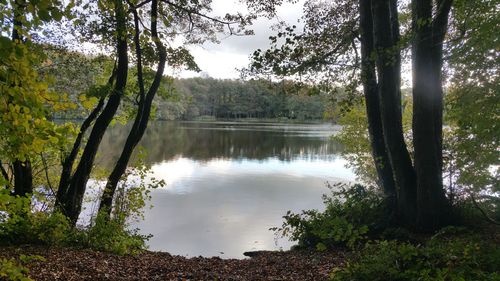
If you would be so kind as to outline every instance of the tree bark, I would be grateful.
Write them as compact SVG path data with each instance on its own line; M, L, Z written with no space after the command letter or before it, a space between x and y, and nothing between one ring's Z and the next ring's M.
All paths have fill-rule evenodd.
M4 179L6 183L5 186L7 189L10 189L10 183L9 185L10 179L10 177L8 172L7 171L4 166L4 164L0 159L0 169L2 176Z
M26 194L31 194L33 191L33 183L32 166L29 158L27 156L25 160L16 159L13 163L14 187L14 195L22 196L26 196ZM13 42L19 41L20 43L23 40L21 31L23 27L22 18L25 11L25 6L15 1L13 3L13 21L12 38L11 36Z
M114 10L116 22L117 44L117 55L118 59L116 75L116 83L105 107L97 119L94 125L86 145L79 163L71 180L69 188L63 201L63 211L74 226L78 219L81 210L83 197L99 145L106 130L114 116L118 108L126 85L128 70L127 37L126 14L123 4L121 0L114 0Z
M102 195L99 210L101 212L105 212L109 218L112 208L113 198L119 182L125 171L131 156L135 148L143 136L148 124L151 110L152 102L160 85L166 62L166 51L158 36L157 27L158 2L153 0L151 10L151 30L152 38L156 45L159 56L159 61L157 70L153 82L145 94L144 84L142 74L142 56L139 38L139 22L137 13L134 9L135 32L134 41L136 49L139 91L140 98L137 113L131 130L127 138L125 145L119 158L112 172L108 178L106 186Z
M31 162L28 160L23 161L19 160L15 160L13 163L14 185L14 191L13 195L21 196L25 196L33 192L33 184L32 169Z
M65 197L71 181L74 162L75 162L84 136L87 131L98 116L104 106L105 102L105 98L103 95L96 106L87 117L81 125L79 132L73 144L72 150L70 152L65 158L62 164L62 170L61 174L58 188L56 196L56 201L55 205L59 208L63 208L62 202ZM116 74L116 61L112 73L107 82L108 86L112 87Z
M58 207L62 207L62 204L61 204L65 197L71 180L71 176L73 168L74 163L78 154L81 144L83 138L87 130L91 125L92 123L97 117L104 105L105 98L101 98L97 105L81 125L79 132L74 142L72 149L69 154L65 158L62 164L62 170L61 174L58 188L56 196L56 201L55 205Z
M13 4L13 20L12 37L11 35L12 41L14 41L18 40L22 41L22 37L21 32L23 26L22 21L22 17L24 13L25 6L21 4L17 1L13 1L12 6Z
M443 188L442 167L442 116L443 112L442 67L442 46L447 26L447 20L452 1L448 0L438 1L437 13L434 19L432 15L433 5L432 0L414 0L412 4L413 12L413 27L415 31L414 41L412 46L413 80L413 141L415 152L415 168L417 176L417 204L418 208L417 227L422 231L433 231L444 225L449 217L449 208Z
M374 41L377 53L377 57L376 64L377 68L382 126L386 148L388 154L397 188L398 194L398 218L401 225L412 226L416 219L416 176L412 164L404 139L402 124L402 118L400 84L400 50L396 39L400 36L393 32L400 33L393 25L393 21L396 15L392 16L390 11L394 12L390 5L394 4L392 0L372 1L372 14L374 29Z
M378 175L378 185L384 192L387 202L388 212L391 216L395 214L397 201L396 188L392 171L392 167L386 149L383 132L380 108L380 104L376 74L375 65L371 57L374 52L373 21L371 11L371 0L359 0L360 14L361 44L361 57L362 61L361 68L361 78L363 87L368 123L369 134L373 157Z

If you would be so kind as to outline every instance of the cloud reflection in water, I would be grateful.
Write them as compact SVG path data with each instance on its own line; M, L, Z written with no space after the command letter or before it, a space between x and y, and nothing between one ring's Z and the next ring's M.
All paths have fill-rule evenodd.
M287 210L297 211L322 207L321 194L328 192L324 182L332 182L354 180L353 173L344 167L344 160L331 161L321 160L299 160L286 162L271 158L267 160L232 160L216 159L208 161L200 161L179 157L179 158L153 165L152 169L154 177L165 180L167 184L164 190L154 190L152 202L154 208L146 211L146 219L137 225L145 233L150 233L154 235L149 244L152 250L162 250L177 254L193 256L201 255L206 256L222 255L222 257L241 258L244 251L256 250L287 249L291 246L291 242L281 239L276 246L273 233L268 228L281 225L283 216Z

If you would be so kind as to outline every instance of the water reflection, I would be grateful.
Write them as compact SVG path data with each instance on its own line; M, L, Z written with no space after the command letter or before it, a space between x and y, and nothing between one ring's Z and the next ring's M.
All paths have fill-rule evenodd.
M182 156L188 158L197 160L226 159L248 159L263 160L273 157L283 161L289 161L300 158L331 160L342 147L337 143L328 139L337 128L329 124L301 125L272 123L215 122L153 122L148 128L141 143L148 151L147 163L156 163ZM100 159L102 165L110 167L118 157L118 149L122 146L129 131L129 126L115 125L104 137L100 149L106 152L106 158Z
M328 124L300 125L288 125L272 123L198 122L155 122L149 127L141 143L148 151L147 161L152 164L153 176L167 181L166 188L152 192L152 209L146 211L145 220L136 225L144 232L155 235L149 243L151 250L163 250L175 254L194 256L200 255L233 258L241 258L244 251L256 250L287 249L292 243L282 239L275 245L274 234L267 229L282 224L282 216L288 210L299 211L303 209L322 208L321 195L328 191L324 182L355 180L352 172L344 167L345 161L337 155L342 147L329 139L337 128ZM110 167L114 162L128 132L128 126L116 126L104 137L101 149L113 157L100 158L100 164Z
M285 162L274 159L265 161L245 160L238 162L223 160L214 160L203 163L185 158L180 158L152 166L155 176L167 180L167 189L155 191L152 202L155 207L147 213L146 220L137 225L145 233L153 233L154 236L150 242L150 248L157 250L163 250L178 254L193 256L199 255L208 256L219 255L223 257L241 258L244 251L256 250L287 249L292 245L289 241L282 239L275 241L273 233L267 230L271 227L282 225L281 217L288 210L299 211L303 209L322 208L320 195L326 192L325 181L341 181L352 178L352 174L343 167L343 161L331 162L320 160L300 160Z

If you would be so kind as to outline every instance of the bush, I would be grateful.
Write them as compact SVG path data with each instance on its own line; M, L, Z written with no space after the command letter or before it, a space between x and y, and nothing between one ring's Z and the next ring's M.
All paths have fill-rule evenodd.
M413 280L500 280L500 245L466 232L459 228L446 228L422 245L416 245L406 242L388 241L368 242L363 250L350 260L343 269L336 269L331 276L331 281L341 281L354 280L361 281L368 280L372 281Z
M33 260L39 260L44 261L44 258L39 256L29 256L21 255L19 258L22 264L20 264L14 259L8 259L4 258L0 259L0 280L23 281L34 281L30 278L28 276L29 271L23 264L30 262Z
M50 214L45 212L32 212L30 209L30 199L26 197L12 196L8 193L8 190L2 190L0 193L0 213L2 214L0 218L0 244L4 245L23 244L60 245L66 244L72 230L68 221L64 216L59 213Z
M121 221L112 219L110 220L106 219L106 215L103 213L99 213L89 228L77 234L73 242L74 245L80 245L84 247L102 251L110 252L121 255L128 254L135 254L147 248L146 241L152 236L142 235L138 234L138 230L128 230L124 224Z
M126 216L120 215L107 220L105 215L98 214L88 227L79 229L71 227L70 223L66 217L60 213L32 212L30 209L30 199L25 197L15 197L10 195L7 190L0 191L0 245L13 245L28 244L54 246L64 246L90 248L96 250L104 251L122 255L125 254L135 254L142 250L146 249L146 241L151 237L138 234L136 230L127 230Z
M326 209L322 212L315 210L306 210L299 214L289 212L283 217L285 220L281 228L271 228L278 235L284 237L288 237L293 241L297 241L299 247L314 247L322 251L335 246L343 246L354 247L367 238L373 231L377 230L382 223L381 219L384 219L383 199L381 195L374 191L358 184L352 186L348 186L344 184L338 184L330 187L332 191L330 196L324 196L323 198Z
M29 281L33 280L26 276L28 275L29 270L23 266L18 264L14 259L0 259L0 280L24 281Z

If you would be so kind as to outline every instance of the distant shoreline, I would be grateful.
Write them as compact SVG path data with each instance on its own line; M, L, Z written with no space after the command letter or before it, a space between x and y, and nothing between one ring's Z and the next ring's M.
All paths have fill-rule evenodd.
M295 124L318 124L329 123L334 124L338 124L332 120L322 119L299 119L277 118L217 118L213 118L201 117L203 118L185 119L172 119L174 120L166 119L151 119L150 122L187 122L226 122L257 123L272 123ZM82 122L86 118L64 118L58 117L51 120L58 121L71 121Z

